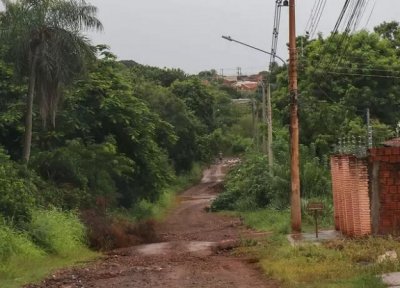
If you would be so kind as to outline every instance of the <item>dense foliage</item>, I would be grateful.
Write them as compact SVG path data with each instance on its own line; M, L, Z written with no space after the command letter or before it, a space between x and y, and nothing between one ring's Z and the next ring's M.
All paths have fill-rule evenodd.
M212 205L213 209L251 210L267 207L282 209L288 207L290 186L289 154L287 68L274 65L271 73L264 73L273 82L274 164L269 168L267 157L260 152L261 135L267 131L265 125L260 123L261 114L260 93L243 94L224 85L214 70L188 75L180 70L145 66L132 61L118 61L105 45L94 46L79 32L84 29L101 29L101 24L96 17L96 9L84 1L56 0L34 1L24 0L10 1L2 0L6 9L0 13L0 159L0 243L0 260L9 261L16 255L40 257L46 254L63 255L84 245L86 229L79 221L76 211L85 211L87 215L102 215L105 219L115 211L133 214L135 219L157 215L170 197L170 192L184 176L200 170L199 164L209 164L221 151L226 155L244 154L241 163L230 172L227 178L226 189ZM364 137L366 133L365 110L370 109L375 142L394 135L394 128L400 119L400 73L400 25L394 22L378 25L373 33L362 31L353 35L338 34L314 39L299 37L303 46L299 66L301 149L301 192L304 200L330 198L330 185L328 159L340 137L351 135ZM232 99L247 97L255 99L255 105L235 104Z
M324 38L320 35L316 40L301 36L298 40L301 51L299 59L299 110L301 147L300 151L301 195L304 203L315 200L324 201L329 212L332 205L329 169L329 155L334 153L341 137L352 137L360 145L366 146L367 127L366 120L366 110L370 111L374 145L379 145L383 140L394 136L395 129L400 120L400 70L399 51L400 25L394 22L380 24L373 32L362 31L352 34L337 34ZM287 68L274 65L269 76L274 88L272 94L274 125L274 164L272 168L268 167L268 159L260 153L250 152L237 167L230 172L227 178L226 189L213 204L214 209L252 210L260 208L270 207L279 209L288 207L290 199L290 181L288 136L289 116L289 101L287 85ZM259 146L260 136L255 134L255 147ZM258 130L265 131L262 124Z
M219 82L207 82L199 76L191 76L178 69L163 69L141 65L133 61L118 62L106 45L92 46L89 41L78 32L83 29L101 29L101 24L96 17L96 8L84 1L50 0L35 2L21 0L17 1L4 1L5 11L0 14L1 37L0 52L0 145L4 150L0 150L0 215L8 222L23 228L26 222L35 221L37 207L57 207L65 210L86 209L96 209L103 213L122 208L137 212L139 205L156 203L168 188L176 183L177 176L190 172L199 163L208 163L221 150L230 151L233 136L227 131L236 123L235 108L230 102L231 97L221 86Z

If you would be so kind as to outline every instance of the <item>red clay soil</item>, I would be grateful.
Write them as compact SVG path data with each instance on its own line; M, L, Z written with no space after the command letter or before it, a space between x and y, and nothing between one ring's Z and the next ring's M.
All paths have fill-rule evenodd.
M59 271L41 283L25 286L31 288L52 287L73 288L94 287L99 288L120 287L155 288L159 287L166 288L195 287L224 288L232 287L249 288L257 288L262 287L273 288L280 287L277 283L264 276L256 264L251 264L247 259L234 256L227 250L237 245L240 238L247 237L258 237L258 234L243 227L238 219L210 213L206 211L212 200L220 190L221 183L226 164L211 165L211 168L205 171L202 183L187 190L180 197L180 202L177 208L172 211L165 221L155 224L155 230L161 240L157 243L136 246L110 251L106 257L85 267Z

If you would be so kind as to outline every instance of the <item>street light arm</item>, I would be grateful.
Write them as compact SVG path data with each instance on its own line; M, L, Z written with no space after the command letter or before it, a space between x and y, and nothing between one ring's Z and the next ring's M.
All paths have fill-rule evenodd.
M285 65L286 65L286 61L282 59L282 58L275 54L273 54L269 52L256 47L250 45L234 39L229 36L222 36L223 39L243 45L256 50L264 53L275 57L279 59Z

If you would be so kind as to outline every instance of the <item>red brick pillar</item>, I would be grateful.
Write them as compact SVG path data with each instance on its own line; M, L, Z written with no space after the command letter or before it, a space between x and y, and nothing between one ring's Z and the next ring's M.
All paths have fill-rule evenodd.
M334 213L334 217L335 229L336 231L340 231L340 213L341 215L340 207L341 209L339 197L340 199L340 192L339 163L338 156L332 156L331 159L331 168L332 190L333 195Z
M371 234L371 215L370 204L369 181L368 164L366 160L358 160L358 188L359 204L358 202L359 208L359 215L360 223L359 236L362 236Z
M359 188L359 165L359 161L356 157L352 156L351 156L350 160L352 164L352 167L350 171L350 176L352 180L351 183L351 191L352 211L353 233L354 236L360 236L361 234L361 227L360 223L361 221L360 217L359 198L359 194L360 192L358 188Z

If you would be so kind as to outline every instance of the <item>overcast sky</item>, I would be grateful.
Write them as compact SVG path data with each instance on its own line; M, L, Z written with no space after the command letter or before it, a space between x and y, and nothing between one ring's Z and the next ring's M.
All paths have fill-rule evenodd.
M107 44L120 59L131 59L141 63L155 66L180 68L189 73L193 73L214 68L218 71L224 69L225 74L234 74L236 67L242 67L243 73L260 71L266 67L270 58L264 54L222 39L220 35L229 35L239 40L269 51L271 47L271 43L275 0L86 0L99 8L99 17L105 28L103 32L89 35L95 44ZM364 27L374 2L377 2L368 26L370 28L384 21L396 20L400 21L400 0L366 0L370 2L360 27ZM319 25L317 29L326 35L332 30L345 0L327 0L327 4ZM302 35L315 0L297 0L297 33ZM285 44L288 38L288 8L282 7L282 14L278 53L284 60L288 58Z

